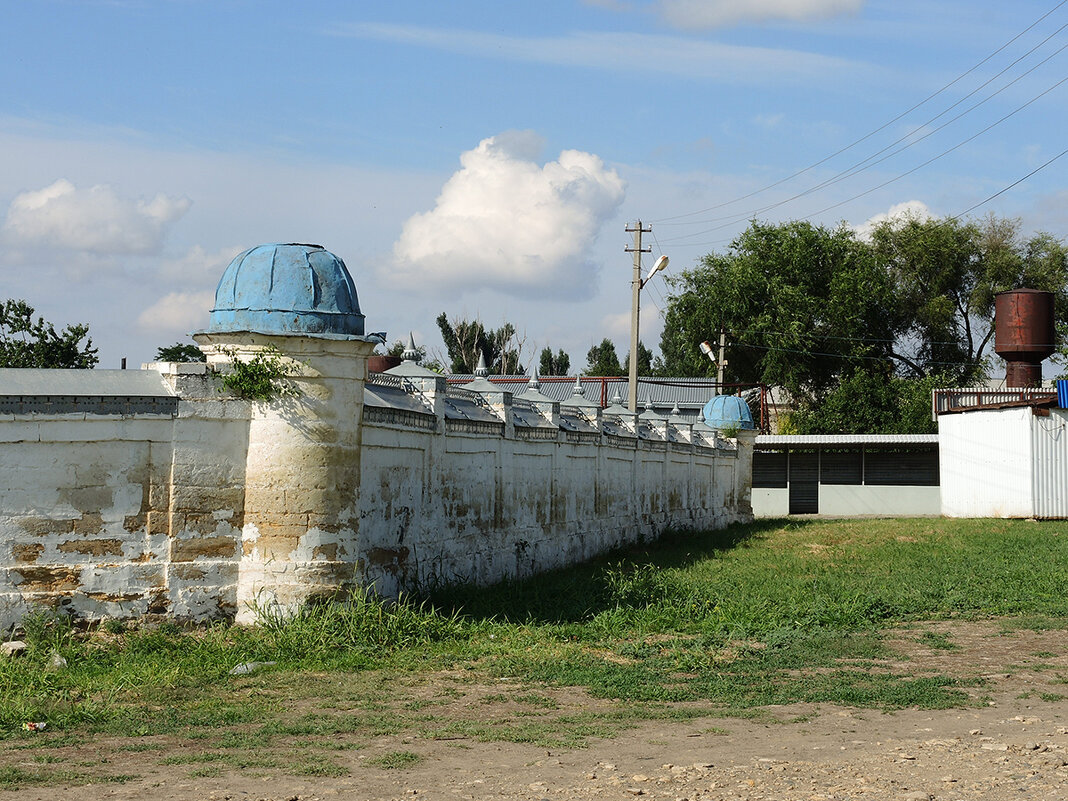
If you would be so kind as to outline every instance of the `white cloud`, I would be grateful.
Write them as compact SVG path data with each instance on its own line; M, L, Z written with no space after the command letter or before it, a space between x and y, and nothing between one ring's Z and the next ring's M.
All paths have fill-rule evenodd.
M885 78L880 71L868 64L837 57L798 50L724 44L685 37L613 32L575 32L553 37L519 37L469 30L436 28L378 23L352 23L329 30L331 35L455 53L483 58L648 74L653 73L679 76L688 80L705 79L731 85L807 85L814 81L837 82L843 73L873 81Z
M159 276L169 282L180 281L187 287L193 286L200 288L214 287L225 269L232 259L246 248L238 246L224 247L213 252L209 252L199 245L195 245L183 256L163 260L160 264L158 271Z
M34 247L75 251L99 255L150 254L159 252L169 226L184 215L191 205L189 198L173 198L159 193L151 199L122 197L110 185L98 185L79 190L67 179L61 179L42 189L20 193L11 202L6 219L0 233L7 244L17 247Z
M540 166L534 159L541 143L533 132L509 132L487 139L461 156L461 168L445 183L433 210L408 219L394 247L397 279L415 288L427 286L457 294L468 289L491 288L521 296L532 294L570 299L587 299L593 292L597 269L588 255L601 226L614 215L625 195L625 182L595 155L573 150L563 151L557 160Z
M236 247L226 247L210 253L198 244L181 257L160 260L155 277L165 286L179 285L183 289L165 294L138 314L137 325L142 331L153 334L181 338L191 331L205 327L215 299L215 288L227 265L244 248Z
M166 334L171 337L181 338L192 330L203 328L207 325L209 312L214 304L214 291L201 291L199 292L172 292L162 297L155 303L142 311L137 320L138 327L147 332Z
M926 204L918 200L910 200L892 206L887 212L876 214L854 229L860 239L869 240L874 229L877 225L887 220L896 221L906 221L914 219L921 222L934 217Z
M794 21L801 21L858 12L863 6L865 0L746 0L742 3L737 0L659 0L658 10L667 22L681 29L709 29L747 22L757 22L782 19Z

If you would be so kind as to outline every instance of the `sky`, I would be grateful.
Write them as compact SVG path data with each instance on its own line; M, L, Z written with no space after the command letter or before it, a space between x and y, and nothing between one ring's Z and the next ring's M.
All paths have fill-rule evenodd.
M546 346L569 352L574 370L585 366L587 349L608 336L623 357L629 347L632 223L651 226L643 266L665 253L671 264L642 290L641 339L656 350L669 288L664 279L729 246L751 219L864 227L890 213L1019 217L1022 231L1068 236L1065 136L1068 125L1068 3L1050 0L548 0L534 4L487 0L293 3L268 0L0 0L5 21L0 58L0 297L23 298L54 324L87 323L104 368L138 365L207 324L217 281L233 255L263 242L317 242L341 257L354 277L368 330L415 340L442 356L437 315L514 324L530 361Z

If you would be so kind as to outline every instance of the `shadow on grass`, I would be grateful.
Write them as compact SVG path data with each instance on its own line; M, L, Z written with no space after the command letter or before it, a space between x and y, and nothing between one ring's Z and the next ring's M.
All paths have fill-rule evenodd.
M671 531L655 541L618 549L580 565L539 574L528 578L507 580L488 587L469 585L451 586L431 593L428 598L435 607L448 612L457 611L469 619L515 623L564 624L584 621L619 602L618 588L612 588L612 577L646 565L661 569L675 569L711 559L724 552L748 546L765 538L768 533L786 527L801 528L812 524L808 521L782 518L758 520L747 524L735 524L723 529L707 531Z

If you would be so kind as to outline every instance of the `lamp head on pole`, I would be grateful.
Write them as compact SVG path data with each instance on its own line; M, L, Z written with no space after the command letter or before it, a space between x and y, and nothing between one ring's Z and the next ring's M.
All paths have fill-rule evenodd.
M642 282L643 286L658 272L666 268L669 262L669 257L665 255L661 255L656 261Z

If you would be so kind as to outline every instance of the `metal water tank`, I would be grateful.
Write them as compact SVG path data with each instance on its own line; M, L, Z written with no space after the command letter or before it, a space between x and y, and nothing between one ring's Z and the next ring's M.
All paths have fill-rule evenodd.
M1017 289L999 293L995 297L995 352L1006 360L1006 386L1011 387L1031 387L1040 385L1042 376L1041 362L1055 351L1054 297L1052 292L1029 289Z

